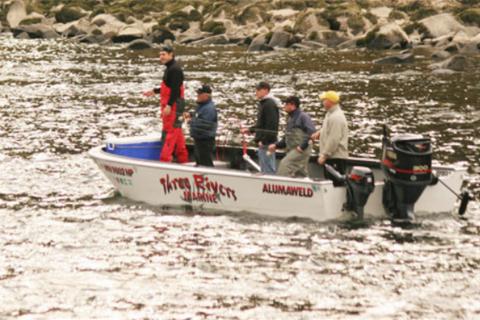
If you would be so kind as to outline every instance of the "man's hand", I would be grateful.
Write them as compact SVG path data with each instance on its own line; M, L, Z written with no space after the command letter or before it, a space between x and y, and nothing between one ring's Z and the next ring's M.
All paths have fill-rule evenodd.
M271 144L268 146L268 150L270 153L274 153L276 149L276 145L275 144Z
M171 106L167 105L164 109L162 113L162 115L167 116L171 113Z
M154 91L152 90L147 91L143 92L143 96L148 97L150 97L154 95Z
M299 146L297 146L296 149L299 153L303 153L305 151Z
M324 165L327 159L327 157L325 155L321 154L320 154L317 160L318 164L320 165Z
M310 139L314 141L319 139L320 137L320 131L321 130L317 131L310 136Z

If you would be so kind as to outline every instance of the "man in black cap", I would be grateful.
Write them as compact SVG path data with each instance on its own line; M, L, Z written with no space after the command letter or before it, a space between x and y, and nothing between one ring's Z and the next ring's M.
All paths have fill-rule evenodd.
M168 45L164 45L160 50L160 62L166 66L160 88L156 88L152 90L144 92L144 95L149 97L160 92L160 100L162 123L162 151L160 157L160 161L168 162L172 162L172 155L175 151L178 163L184 163L188 161L188 152L185 145L185 139L183 134L179 117L183 112L185 103L184 100L184 76L183 71L179 64L175 61L174 51L172 47Z
M286 154L280 163L277 172L278 175L293 177L306 177L308 174L308 163L312 148L310 141L311 135L316 131L315 126L309 115L300 110L300 99L295 96L291 96L284 100L284 109L288 115L286 130L285 135L282 140L274 144L269 144L269 151L274 153L277 148L286 148Z
M194 155L197 165L204 166L213 167L213 153L215 145L215 140L218 123L217 111L214 103L211 98L212 90L210 86L204 83L201 87L196 90L197 94L197 106L194 112L184 114L185 119L190 122L190 134L194 141Z
M256 89L256 98L258 101L258 107L257 120L255 125L249 128L250 133L255 133L254 140L258 147L258 156L260 167L262 172L268 174L275 174L276 170L276 159L275 154L268 152L268 146L273 143L277 142L278 129L279 123L279 106L275 98L270 93L270 87L269 83L262 81L257 84Z

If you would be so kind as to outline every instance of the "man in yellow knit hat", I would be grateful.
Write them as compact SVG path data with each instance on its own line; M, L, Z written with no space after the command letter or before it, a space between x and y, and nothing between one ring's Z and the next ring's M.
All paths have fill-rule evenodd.
M339 172L344 174L346 169L346 160L348 157L348 135L349 133L347 121L344 114L339 105L340 97L338 93L334 91L326 91L321 94L320 98L326 111L326 113L321 130L312 135L313 140L314 139L320 138L320 153L317 161L320 165L329 164L335 168ZM331 179L329 173L325 170L326 177Z

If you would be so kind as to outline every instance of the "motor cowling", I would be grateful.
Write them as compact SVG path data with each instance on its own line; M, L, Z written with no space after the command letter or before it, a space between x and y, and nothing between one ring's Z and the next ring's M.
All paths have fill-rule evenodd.
M385 176L385 183L383 195L383 203L386 210L391 214L394 219L414 219L414 205L421 195L426 187L431 184L434 178L432 174L432 149L430 139L419 135L403 135L394 137L391 139L384 137L382 155L382 166Z
M363 219L364 213L364 208L370 195L374 189L374 177L373 173L371 169L367 167L358 166L354 166L346 178L347 196L347 202L345 205L345 209L356 212L359 219Z

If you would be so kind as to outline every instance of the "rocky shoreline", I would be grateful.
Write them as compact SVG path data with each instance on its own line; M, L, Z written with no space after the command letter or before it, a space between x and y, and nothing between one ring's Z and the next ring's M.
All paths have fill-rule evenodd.
M430 65L435 72L460 71L469 71L474 60L480 52L480 0L383 0L358 0L354 1L328 0L279 0L265 1L235 0L219 1L209 0L173 1L151 0L140 1L126 0L10 0L1 2L0 31L13 33L14 37L21 39L53 39L62 37L85 43L105 44L116 43L125 43L128 49L146 49L165 42L196 46L215 45L242 45L249 51L265 51L289 48L301 50L316 50L326 48L350 49L363 48L374 50L399 50L399 54L380 59L376 63L411 63L414 59L413 51L417 48L428 49L432 59L441 62Z

